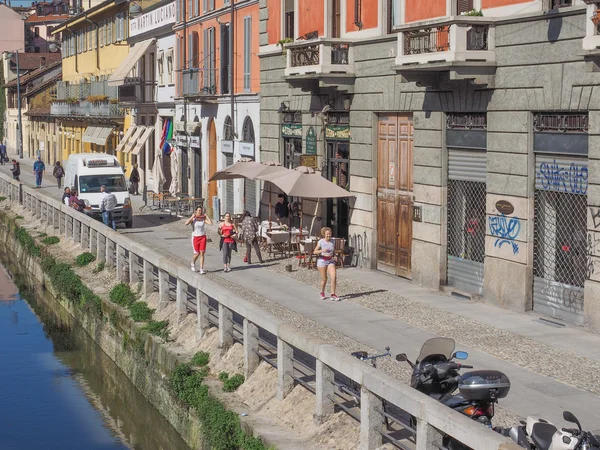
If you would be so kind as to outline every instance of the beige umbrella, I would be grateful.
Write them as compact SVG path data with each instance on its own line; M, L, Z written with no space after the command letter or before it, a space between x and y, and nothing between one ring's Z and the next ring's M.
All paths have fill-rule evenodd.
M320 199L325 198L331 198L354 197L354 195L323 177L313 169L305 166L300 166L295 169L284 172L261 175L256 178L270 182L287 194L291 196ZM300 237L302 228L302 210L300 213ZM318 213L316 210L314 216Z
M179 170L178 163L179 165L178 158L177 149L175 149L170 153L171 161L171 170L172 178L169 190L170 193L174 198L180 189L179 178Z
M153 167L153 177L154 189L156 193L162 193L163 189L163 186L165 182L165 178L163 169L162 164L162 152L157 152Z
M263 170L265 166L248 158L242 158L241 160L215 173L209 180L210 181L230 180L231 179L247 178L252 179Z

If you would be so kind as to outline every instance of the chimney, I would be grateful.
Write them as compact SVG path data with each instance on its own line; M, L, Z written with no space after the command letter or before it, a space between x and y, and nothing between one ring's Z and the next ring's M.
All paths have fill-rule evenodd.
M46 65L46 57L41 57L40 60L40 67L45 67Z

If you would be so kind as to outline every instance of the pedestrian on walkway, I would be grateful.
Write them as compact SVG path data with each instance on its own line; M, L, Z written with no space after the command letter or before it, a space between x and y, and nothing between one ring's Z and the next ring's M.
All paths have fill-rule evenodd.
M33 165L33 171L35 175L36 179L36 188L41 188L42 181L43 175L45 171L45 165L42 160L40 155L39 155Z
M73 189L70 192L69 206L75 209L79 212L84 212L85 206L85 202L82 200L78 198L78 194L77 190Z
M246 244L246 254L245 261L247 264L251 264L252 247L254 247L256 253L260 263L264 263L261 254L257 236L258 234L259 224L257 219L251 216L250 212L245 211L243 220L241 226L241 236L244 240Z
M20 177L19 179L21 173L20 168L20 163L15 160L17 159L12 159L12 165L11 172L13 176L13 179L17 180L15 181L20 181Z
M328 227L323 227L321 230L321 234L322 238L318 242L314 252L318 256L317 263L317 267L321 275L321 290L320 297L322 300L326 300L325 291L328 275L331 280L331 300L338 302L339 298L336 294L336 262L334 256L334 244L332 240L332 230Z
M62 188L62 180L64 176L65 175L64 170L60 162L61 161L56 161L55 164L53 171L53 176L57 179L58 189Z
M69 187L66 187L65 186L63 195L61 199L62 203L63 203L67 206L70 206L70 199L71 191Z
M231 253L234 249L237 253L237 245L234 238L238 231L236 225L232 222L230 213L225 213L224 221L219 224L218 232L221 237L220 242L220 250L222 250L223 256L224 272L230 272L231 270L230 263L231 265Z
M116 230L116 223L114 217L114 210L117 204L116 196L108 191L105 185L102 185L100 189L101 194L100 201L100 208L102 215L103 221L106 226L110 226L114 230Z
M199 207L193 215L186 221L185 225L189 225L192 224L193 231L192 232L192 244L194 253L193 260L191 263L191 270L195 272L196 271L195 264L198 258L200 258L200 268L199 273L202 275L206 273L204 269L205 254L207 239L205 231L205 224L213 225L212 219L205 215L202 207Z
M278 201L275 205L275 214L280 225L288 225L289 221L289 204L284 194L278 194Z
M130 176L130 193L133 195L139 195L139 187L140 177L137 164L134 164Z
M8 161L7 154L6 145L5 147L4 143L0 142L0 164L3 165Z

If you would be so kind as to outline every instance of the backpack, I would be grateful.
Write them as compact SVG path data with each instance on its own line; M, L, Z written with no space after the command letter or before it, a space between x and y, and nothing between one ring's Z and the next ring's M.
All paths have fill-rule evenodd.
M64 172L62 166L59 166L58 168L57 166L56 175L54 176L58 177L62 177L64 176Z

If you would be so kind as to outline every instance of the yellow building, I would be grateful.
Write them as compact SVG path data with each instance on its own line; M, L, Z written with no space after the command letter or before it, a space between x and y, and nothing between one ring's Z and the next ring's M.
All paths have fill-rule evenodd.
M116 150L120 138L123 134L127 113L118 103L117 88L109 85L108 78L128 58L129 48L127 41L129 29L129 3L116 0L108 0L70 19L54 29L53 34L62 34L62 80L57 87L57 98L51 105L51 115L59 121L60 125L59 131L63 160L67 159L70 153L103 152L116 155L123 166L127 166L128 158L121 152Z

